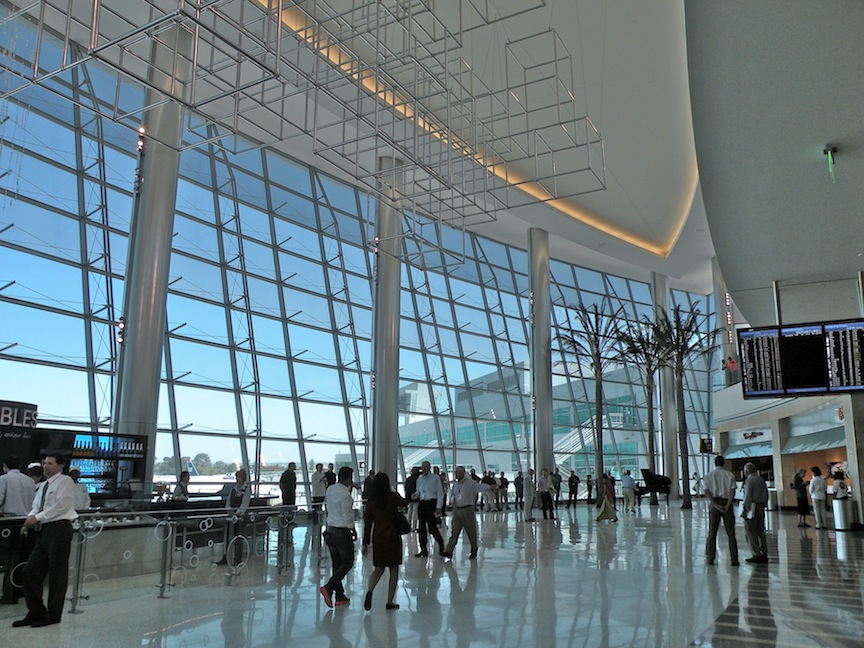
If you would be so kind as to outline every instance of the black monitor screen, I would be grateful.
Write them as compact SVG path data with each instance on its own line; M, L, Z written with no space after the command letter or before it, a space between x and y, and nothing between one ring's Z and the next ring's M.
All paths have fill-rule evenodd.
M820 395L832 393L864 392L864 320L804 324L789 326L742 329L737 330L743 394L745 398Z
M780 351L784 388L786 393L791 395L813 393L826 393L828 386L828 363L823 325L801 325L803 326L786 327L780 328Z

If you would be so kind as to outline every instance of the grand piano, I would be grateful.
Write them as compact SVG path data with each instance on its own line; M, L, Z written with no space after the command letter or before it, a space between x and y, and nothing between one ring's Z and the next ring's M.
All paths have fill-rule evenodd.
M636 492L637 502L641 505L641 498L645 495L649 495L653 492L660 494L665 494L668 505L671 486L671 480L669 477L651 472L649 469L643 468L641 470L643 480L643 484L637 486Z

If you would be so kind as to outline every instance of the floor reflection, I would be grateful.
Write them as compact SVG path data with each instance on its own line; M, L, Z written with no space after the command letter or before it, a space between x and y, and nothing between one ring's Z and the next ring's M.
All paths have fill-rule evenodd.
M300 525L281 535L285 543L280 553L273 541L262 556L253 555L238 574L185 551L174 572L171 598L157 598L159 574L147 573L123 579L102 578L86 580L79 614L66 614L61 625L37 630L8 627L23 614L23 606L0 606L0 623L5 646L46 640L54 646L164 647L223 646L234 648L314 644L342 648L414 646L421 648L540 646L670 647L860 645L864 630L864 596L860 574L864 559L861 534L797 528L794 513L770 512L769 564L732 567L724 559L709 568L703 559L707 520L704 501L696 501L693 511L681 511L676 505L644 506L613 524L595 522L593 506L559 509L559 519L526 523L514 513L478 513L480 548L477 560L469 560L469 548L460 543L452 563L437 556L416 559L417 534L405 535L405 554L396 601L402 608L388 612L381 605L366 613L361 605L371 561L359 558L345 582L351 605L329 610L316 590L329 575L330 561L318 544L318 529ZM739 541L746 558L743 527L738 526Z

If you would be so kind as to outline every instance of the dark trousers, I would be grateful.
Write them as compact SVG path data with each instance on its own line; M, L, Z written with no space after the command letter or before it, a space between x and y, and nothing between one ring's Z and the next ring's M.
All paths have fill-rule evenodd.
M444 547L444 542L436 522L435 512L437 507L437 500L424 500L419 502L418 507L418 515L420 534L420 547L422 552L426 553L428 549L428 535L431 533L439 547L439 551L443 551Z
M68 519L45 524L40 531L31 530L30 534L36 534L35 543L23 571L24 594L28 610L28 615L32 620L46 617L57 620L61 619L68 583L68 567L73 531L71 523ZM48 603L47 609L42 600L43 583L48 576Z
M541 507L543 514L544 519L548 519L547 516L547 511L550 518L555 519L553 500L551 494L547 491L543 491L545 492L541 492Z
M709 562L714 562L716 555L716 540L721 519L722 519L729 543L729 549L732 562L738 562L738 551L737 542L735 534L735 523L734 506L731 506L724 514L717 510L714 506L709 506L709 530L706 542L706 557ZM728 500L725 498L714 498L713 501L716 505L721 507L725 506Z
M5 548L5 554L4 559L6 570L3 576L2 591L2 599L7 602L13 602L23 596L23 567L29 556L35 541L35 534L29 534L25 536L20 534L20 527L7 527L11 532Z
M333 574L326 584L327 589L334 592L337 600L346 598L342 580L353 568L355 556L353 537L350 529L334 527L328 527L327 534L327 544L330 552L333 569Z
M746 519L745 524L746 538L754 557L767 556L768 552L767 547L767 541L765 529L765 513L766 503L757 503L753 502L754 508L752 518Z

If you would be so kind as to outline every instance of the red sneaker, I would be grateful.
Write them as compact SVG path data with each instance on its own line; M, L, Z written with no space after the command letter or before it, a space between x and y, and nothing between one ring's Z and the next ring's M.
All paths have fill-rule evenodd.
M331 598L330 592L328 590L326 585L319 587L319 591L323 597L325 602L328 608L333 608L333 604Z

